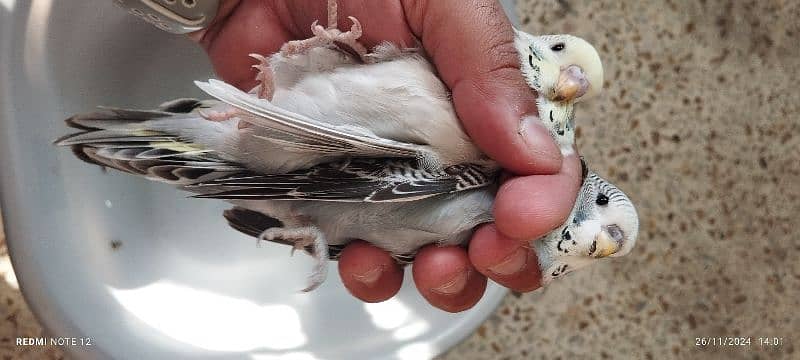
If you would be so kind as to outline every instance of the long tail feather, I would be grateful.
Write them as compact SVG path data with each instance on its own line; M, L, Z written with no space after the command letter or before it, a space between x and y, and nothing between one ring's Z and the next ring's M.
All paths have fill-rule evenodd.
M67 125L80 131L63 137L55 141L55 145L71 147L74 154L83 161L160 181L178 185L187 185L199 182L212 180L244 171L243 167L238 164L227 161L212 151L190 142L175 134L153 129L147 126L147 121L162 119L183 115L208 106L203 102L193 99L178 99L163 104L156 110L137 110L114 108L103 108L97 111L76 115L66 120Z

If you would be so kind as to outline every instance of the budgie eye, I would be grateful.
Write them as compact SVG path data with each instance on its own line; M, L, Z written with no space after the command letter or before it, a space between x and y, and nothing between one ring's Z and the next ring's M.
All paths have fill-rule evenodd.
M596 199L596 204L602 206L604 206L608 204L609 200L607 196L601 193L600 195L599 193Z
M562 42L561 42L551 46L551 50L557 52L564 50L565 46L566 45Z

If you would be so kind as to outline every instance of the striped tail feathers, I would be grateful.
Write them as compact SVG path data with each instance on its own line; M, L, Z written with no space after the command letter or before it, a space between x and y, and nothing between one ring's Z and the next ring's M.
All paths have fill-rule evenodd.
M76 115L65 120L68 126L83 130L96 130L114 128L120 128L137 124L144 121L171 116L178 114L186 114L204 108L209 108L218 103L217 101L202 101L195 99L185 98L169 101L161 104L157 109L151 110L126 109L111 107L104 107L100 106L97 111Z
M110 167L131 174L176 185L185 185L211 180L241 172L246 170L238 164L227 161L212 151L190 142L175 134L148 128L142 123L150 120L173 117L183 113L188 113L200 107L209 107L207 103L192 99L180 99L165 103L156 110L136 110L113 108L103 108L97 111L74 116L66 120L67 125L80 131L63 137L55 141L55 145L71 147L74 154L83 161L105 167Z

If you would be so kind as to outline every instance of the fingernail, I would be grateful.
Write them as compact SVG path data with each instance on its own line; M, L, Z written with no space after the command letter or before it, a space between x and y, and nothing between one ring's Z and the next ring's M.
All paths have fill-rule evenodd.
M528 249L521 247L507 257L501 262L488 268L488 270L495 274L505 276L516 274L523 270L527 264L528 258Z
M354 279L366 285L370 286L375 284L380 278L383 273L385 269L383 265L377 267L360 274L353 273L352 276Z
M464 271L457 274L449 281L437 287L430 290L434 292L443 295L451 295L459 293L465 289L471 271L472 270L468 269Z
M522 118L520 126L520 133L531 151L542 157L557 161L561 161L562 155L560 150L552 136L549 130L545 127L537 116L527 115Z

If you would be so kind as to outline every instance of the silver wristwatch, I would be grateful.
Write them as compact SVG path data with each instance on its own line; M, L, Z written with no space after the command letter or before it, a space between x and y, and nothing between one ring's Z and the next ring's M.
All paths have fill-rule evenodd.
M202 29L209 25L216 15L219 5L220 0L113 0L120 6L126 9L132 14L145 20L160 29L171 33L180 34L184 34Z

